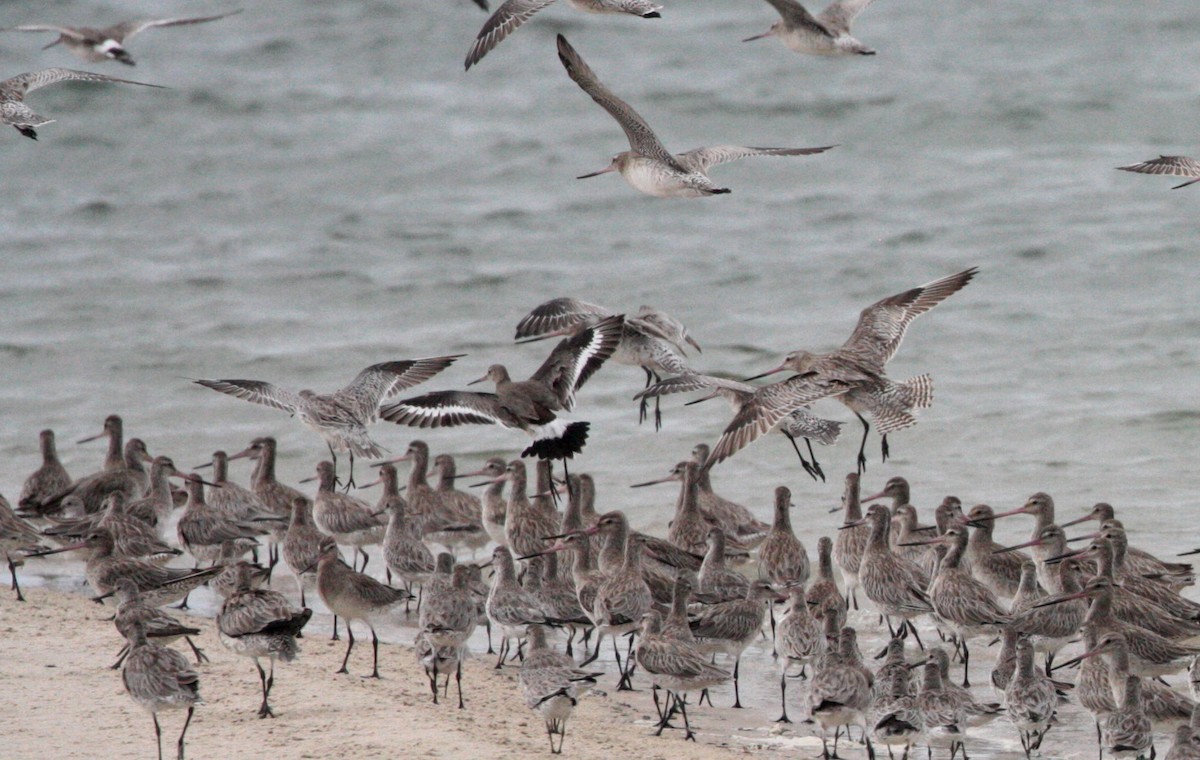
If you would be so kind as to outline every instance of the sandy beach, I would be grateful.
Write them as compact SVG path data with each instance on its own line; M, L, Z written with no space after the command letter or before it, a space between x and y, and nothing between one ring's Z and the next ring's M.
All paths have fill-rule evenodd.
M464 670L465 711L456 709L452 684L449 702L431 703L428 684L408 645L380 644L381 681L359 677L370 670L370 642L359 636L349 664L351 675L335 675L346 646L316 628L302 640L303 653L296 662L278 667L271 701L278 718L258 720L259 681L251 661L223 649L212 621L194 615L187 620L204 630L196 642L212 660L198 666L205 705L198 708L187 736L188 758L254 757L343 758L409 757L480 758L512 753L521 756L550 755L541 718L525 707L516 681L517 667L496 671L489 656L475 657ZM152 720L125 695L119 671L110 670L122 641L107 618L113 613L79 595L32 587L22 605L6 590L0 596L0 710L7 716L1 755L6 758L69 758L154 757ZM605 677L608 696L589 696L582 700L568 726L566 754L572 758L606 760L616 757L669 758L683 751L698 759L729 758L764 745L733 739L724 725L732 711L695 708L692 720L704 729L723 728L720 732L701 731L698 743L684 745L676 734L655 738L648 723L650 699L646 691L616 695ZM172 757L184 712L162 714L164 754ZM799 743L820 748L816 740L806 736Z

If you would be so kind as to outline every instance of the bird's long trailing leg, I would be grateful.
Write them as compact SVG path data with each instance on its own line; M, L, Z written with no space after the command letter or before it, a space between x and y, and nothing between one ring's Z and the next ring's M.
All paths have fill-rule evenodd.
M799 458L803 468L815 481L818 477L817 472L804 456L799 448L794 436L784 431L784 434L790 442Z
M855 412L863 427L863 435L861 441L857 459L858 473L860 474L864 472L866 468L865 446L870 429L869 425L865 418L860 413Z
M184 760L184 744L186 732L190 724L190 722L194 714L194 706L190 706L182 729L177 742L177 756L178 760Z
M824 472L816 458L812 446L811 440L805 437L806 444L811 460L811 464L813 469L822 482L826 481Z
M888 460L890 454L888 442L886 433L881 436L881 449L882 461L885 462Z
M335 673L348 673L347 664L350 653L354 644L354 639L351 625L347 622L346 626L348 641L348 646L346 650L343 662L340 669Z

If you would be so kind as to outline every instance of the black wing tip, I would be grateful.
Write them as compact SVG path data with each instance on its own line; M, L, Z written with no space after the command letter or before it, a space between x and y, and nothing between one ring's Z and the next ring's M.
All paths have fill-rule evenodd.
M661 18L661 13L656 11L652 11L641 15L644 18Z
M573 422L568 425L561 435L555 438L549 438L536 440L522 452L521 457L528 457L535 456L539 459L570 459L576 454L581 452L587 440L590 426L589 422Z

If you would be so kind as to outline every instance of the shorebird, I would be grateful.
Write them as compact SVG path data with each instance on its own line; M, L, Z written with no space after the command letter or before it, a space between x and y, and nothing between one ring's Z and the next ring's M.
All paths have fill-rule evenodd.
M843 525L838 531L834 542L833 559L841 571L845 585L845 595L857 611L858 603L856 592L860 585L859 576L862 557L871 534L871 526L863 521L863 517L860 498L860 474L855 472L847 474L842 497ZM834 507L830 512L836 512L840 508Z
M385 532L386 520L380 516L366 503L358 499L336 491L335 464L328 461L318 462L316 479L320 483L313 501L312 513L314 524L324 533L335 538L337 542L353 545L355 549L354 565L357 565L357 556L361 554L364 560L362 568L351 568L364 571L369 559L364 546L381 542Z
M349 451L350 471L347 488L353 486L353 464L355 456L377 458L383 456L383 450L369 436L367 425L375 421L380 410L380 404L399 392L423 382L449 367L462 354L411 360L390 361L369 366L363 370L346 386L332 394L319 394L307 389L294 392L268 382L242 379L194 380L197 384L239 398L285 411L298 418L302 424L321 435L327 444L335 466L338 451Z
M378 665L378 639L372 622L376 617L384 614L401 601L411 599L411 595L402 590L389 587L363 573L355 571L339 559L336 542L330 537L322 545L317 572L317 586L320 597L330 612L344 619L347 632L348 644L342 664L337 673L349 673L346 666L355 641L351 623L357 619L367 624L372 634L373 656L373 670L369 678L379 678Z
M45 549L41 542L41 536L35 528L27 523L13 512L7 500L0 496L0 553L6 561L11 577L11 589L16 592L18 601L25 601L17 579L16 568L24 564L24 557L29 554L41 551Z
M650 386L636 396L644 404L649 396L657 399L663 395L709 389L710 394L687 403L694 404L719 396L724 398L737 415L748 409L752 410L765 401L782 404L791 404L787 397L776 398L765 394L778 393L782 388L767 385L772 391L764 391L764 387L719 377L704 375L687 370L681 374ZM811 442L815 440L823 445L831 445L839 438L841 423L816 417L805 404L780 416L774 427L790 441L805 471L812 477L824 481L824 473L816 459ZM804 438L812 461L805 458L796 442L796 438ZM781 387L798 393L807 392L792 384Z
M565 423L557 418L556 412L574 410L575 394L615 351L623 333L623 317L618 315L603 319L595 325L561 341L539 368L527 381L512 381L504 365L492 364L485 375L469 384L490 381L495 383L495 393L479 393L463 391L440 391L391 403L380 410L380 417L396 423L422 428L431 428L472 424L499 424L505 427L525 431L534 438L534 442L522 452L522 456L536 456L543 459L566 459L581 451L587 436L588 422Z
M800 670L799 676L804 676L806 667L816 658L824 654L827 644L822 625L813 618L808 608L808 602L803 583L795 582L787 585L789 596L789 609L779 622L776 633L776 647L782 658L780 662L781 716L777 722L791 723L786 710L786 687L789 670L798 666Z
M570 77L619 123L630 143L630 150L618 153L607 168L580 176L580 179L616 171L636 190L655 197L672 198L701 197L732 192L727 188L716 186L706 173L712 166L751 156L791 156L821 153L835 146L808 148L762 148L725 145L695 149L681 154L670 154L642 117L628 104L613 94L598 78L563 36L557 36L558 55Z
M321 541L326 537L313 523L311 501L302 495L298 495L293 499L289 524L281 544L281 553L285 563L295 579L300 595L301 608L306 606L306 586L315 582L315 572L319 558Z
M554 0L507 0L484 24L466 57L465 66L467 70L537 12L551 4ZM577 10L592 13L619 13L649 18L659 18L662 7L647 0L568 0L569 4Z
M11 125L24 136L37 140L36 128L56 121L40 115L35 112L24 103L25 95L34 90L59 82L72 80L94 82L124 83L157 88L161 86L65 68L51 68L38 71L26 73L0 81L0 123Z
M432 471L437 474L435 491L443 506L443 512L452 523L455 529L453 533L458 537L453 543L469 549L474 557L474 552L486 545L490 535L483 526L481 499L456 488L457 468L453 456L446 454L440 454L434 457Z
M760 543L772 526L756 518L752 512L741 504L734 502L715 493L711 479L711 470L703 467L710 454L710 447L704 443L697 443L692 450L692 460L701 467L697 470L697 482L699 503L702 512L722 527L727 536L752 547Z
M888 689L877 701L873 711L875 718L872 734L876 743L883 744L889 748L889 757L894 757L891 753L893 747L899 746L905 748L901 760L906 760L913 744L924 734L924 717L920 709L918 696L911 693L910 689L907 665L903 668L904 678L890 682Z
M1186 586L1195 585L1195 570L1190 563L1166 562L1145 551L1134 547L1126 546L1124 564L1132 573L1163 582L1177 592ZM1099 502L1086 514L1078 518L1062 523L1061 527L1064 528L1095 519L1103 527L1107 522L1115 519L1115 511L1111 504ZM1191 553L1187 552L1178 556Z
M756 581L749 586L744 598L703 606L690 616L690 627L697 644L701 650L712 653L723 652L735 660L733 675L735 694L734 708L741 709L739 685L740 657L762 630L766 609L764 602L775 601L778 595L768 581Z
M149 477L143 466L143 462L151 461L144 442L137 438L130 439L123 447L123 452L118 458L119 466L112 466L112 438L110 435L110 452L105 469L74 481L63 490L43 500L36 512L41 515L61 511L62 503L67 496L74 496L81 500L85 514L96 513L103 509L106 497L113 492L121 492L129 502L141 498L149 485ZM117 448L121 449L119 442Z
M546 643L544 629L538 625L530 625L529 630L529 650L520 670L519 681L527 707L536 711L543 717L550 742L552 754L562 754L562 745L565 740L565 725L580 697L596 684L596 679L604 673L590 672L576 668L570 658L549 648ZM556 733L560 737L558 747L553 746Z
M520 642L526 638L527 627L549 622L535 599L518 584L512 553L506 547L496 547L493 551L492 560L495 570L486 604L487 616L500 633L501 643L496 668L502 667L510 649L510 641L515 638Z
M135 63L124 44L147 29L196 24L219 20L243 12L237 11L211 16L186 18L146 19L127 21L101 29L48 24L36 24L11 27L0 31L51 32L58 34L58 38L41 49L45 50L61 43L75 56L88 63L99 63L109 60L115 60L132 67Z
M677 639L669 639L663 636L661 617L657 611L650 610L640 615L640 629L634 653L637 665L652 678L656 687L665 688L668 692L668 704L674 705L664 710L656 735L660 735L677 708L685 722L685 740L695 740L686 711L686 697L688 692L706 689L728 681L732 675L728 671L708 662L708 658L693 644Z
M258 545L256 537L265 533L266 529L258 525L237 520L206 503L203 484L198 476L190 475L184 480L189 497L177 524L177 533L180 546L191 554L197 563L207 563L211 565L237 559Z
M273 437L265 436L253 439L247 448L240 452L229 456L229 460L244 458L250 458L256 463L251 478L251 489L269 511L286 519L291 519L293 501L298 497L306 498L301 492L278 481L275 474L277 442ZM272 526L272 541L269 571L273 570L279 559L279 545L283 542L286 529L281 526Z
M143 624L134 623L129 641L130 650L122 674L123 685L132 700L151 714L154 724L158 749L158 759L162 760L161 729L157 716L158 712L167 709L187 709L187 716L177 742L177 759L184 760L184 738L197 704L203 704L199 691L199 676L189 665L181 653L148 641Z
M198 570L166 567L139 559L114 556L114 544L112 535L107 529L97 527L80 542L45 551L33 553L27 556L45 556L78 549L87 549L90 553L85 568L85 576L94 591L100 598L115 593L119 579L126 578L133 580L142 596L142 602L152 606L160 606L181 600L192 590L220 572L223 568L215 567Z
M743 42L776 36L793 52L829 56L864 55L875 55L876 51L865 45L850 34L851 25L859 13L874 0L836 0L815 17L795 0L766 0L781 14L781 20L774 23L767 32L747 38Z
M60 522L52 519L53 525L43 530L43 535L59 537L81 538L97 527L107 529L113 536L115 555L139 558L164 563L183 553L162 540L157 530L148 523L127 513L124 498L120 492L113 492L106 499L106 507L102 512L86 516L77 520Z
M404 581L406 590L411 594L413 585L418 585L417 607L420 611L424 585L435 569L435 561L432 553L421 539L416 526L406 518L407 504L403 498L397 495L388 499L386 509L389 515L389 519L383 541L383 553L389 576L394 573Z
M802 350L790 352L778 367L750 378L750 380L785 371L796 373L796 377L813 381L835 382L849 389L835 396L856 415L864 428L858 455L859 473L866 467L865 446L870 427L863 413L872 416L880 435L883 461L889 457L888 434L917 424L913 411L932 405L933 379L928 375L921 375L897 384L885 375L886 364L894 357L911 322L967 285L978 272L977 266L880 300L864 309L850 338L838 349L821 355Z
M859 521L843 524L840 530L852 529L858 524L870 524L871 532L859 567L859 580L866 596L876 605L887 620L890 632L895 635L890 618L897 617L902 619L901 627L907 626L920 645L920 638L911 621L912 617L933 612L933 606L925 591L929 584L919 567L892 552L888 544L890 518L887 508L876 503L869 508L865 517Z
M842 594L834 577L832 556L833 542L828 536L823 536L818 539L817 550L818 557L817 570L807 591L808 597L813 605L820 609L829 599L845 608L848 602Z
M961 702L944 688L939 666L932 649L924 661L922 685L918 697L917 704L924 722L924 730L927 747L931 757L933 748L950 748L952 758L960 748L965 751L964 743L968 726L966 713Z
M117 581L115 594L118 604L118 610L114 617L114 625L127 642L118 654L118 659L110 668L114 670L119 669L129 653L129 642L133 637L133 630L136 625L142 625L148 638L153 638L158 643L164 646L181 637L185 638L193 653L197 664L209 660L195 644L190 637L201 633L200 629L184 625L179 621L159 608L150 606L142 602L136 583L130 578L121 578Z
M1028 637L1021 637L1015 643L1016 657L1016 670L1004 691L1006 714L1018 731L1025 754L1028 759L1032 752L1040 748L1044 735L1050 726L1058 699L1054 686L1047 677L1034 667L1034 648Z
M690 372L687 365L685 344L700 352L700 346L688 333L687 328L678 320L662 311L643 305L635 315L626 317L623 336L610 360L620 364L640 367L646 373L646 388L665 377ZM604 307L571 298L559 297L539 305L519 321L514 339L521 344L560 335L570 336L615 313ZM656 431L661 428L661 414L656 396L654 419ZM639 423L644 422L648 412L647 401L643 398L639 412Z
M734 570L727 569L726 564L725 534L719 527L713 526L708 529L707 540L707 550L697 576L700 593L713 597L720 601L726 601L745 597L750 584L746 576Z
M274 666L277 659L286 662L293 661L299 652L296 638L311 617L312 609L296 609L279 592L253 588L250 576L253 566L242 561L237 566L234 593L226 599L216 619L218 632L222 643L233 652L253 659L259 674L262 687L262 702L258 711L258 718L275 717L268 701L274 678ZM266 674L259 661L263 656L270 659L270 674Z
M804 545L795 535L791 523L790 510L793 506L790 489L780 486L775 489L774 512L774 525L759 547L759 571L771 582L780 585L796 582L803 583L807 582L810 572L810 562Z
M820 725L824 760L837 756L838 729L842 726L857 725L862 729L868 752L868 757L874 757L874 752L868 733L866 717L871 701L871 686L867 677L854 662L854 650L856 646L852 628L844 627L839 638L837 649L826 655L824 664L816 670L811 683L809 699L811 717ZM830 727L835 728L834 751L830 756L826 735Z
M642 567L645 541L640 534L621 536L627 529L624 514L618 512L605 514L594 529L604 533L609 541L624 544L624 557L621 566L605 577L598 587L591 608L591 618L596 626L597 643L595 653L583 663L588 663L597 657L605 634L613 636L614 655L621 673L618 690L630 688L628 682L632 668L627 660L623 668L616 640L618 635L636 631L642 623L642 616L651 609L653 602L651 591L643 575Z
M71 478L57 456L54 431L47 428L39 433L39 442L42 458L42 465L25 480L18 500L18 509L36 511L37 507L46 499L66 489L71 484Z
M993 540L994 512L986 503L973 506L966 516L966 525L971 528L966 556L972 573L997 596L1011 599L1016 596L1022 579L1022 565L1031 560L1028 556L1016 551L997 552L1004 547Z
M1171 748L1164 757L1164 760L1200 760L1200 709L1193 713L1193 718L1191 724L1183 724L1177 727Z
M1138 173L1175 176L1189 178L1187 181L1173 187L1170 189L1179 189L1200 181L1200 161L1186 156L1170 156L1160 155L1159 158L1133 164L1117 167L1120 170Z
M430 583L419 616L420 635L428 641L431 647L438 649L447 648L454 653L453 659L459 699L459 710L464 708L461 687L461 663L466 654L466 642L477 626L477 606L470 587L473 571L471 566L461 565L453 568L449 583ZM450 660L442 662L435 658L430 678L433 695L433 702L437 702L436 682L442 666L451 664ZM445 557L446 566L453 558L447 553L443 553L438 559Z
M1002 608L991 590L959 565L969 540L965 527L952 526L946 533L932 540L917 542L923 544L938 544L950 547L926 591L936 616L956 631L964 662L963 687L969 687L969 654L968 641L972 636L995 633L998 628L1012 621L1007 612Z
M507 502L503 495L503 489L508 480L504 478L506 463L502 457L490 457L481 469L462 475L462 477L483 477L488 479L471 487L485 487L482 499L481 520L484 528L490 538L498 545L507 546L505 533Z
M1132 675L1127 678L1122 699L1118 701L1117 708L1106 717L1103 728L1102 744L1112 758L1139 758L1145 756L1146 751L1150 750L1150 757L1154 757L1153 744L1153 729L1150 719L1146 716L1142 701L1142 679Z

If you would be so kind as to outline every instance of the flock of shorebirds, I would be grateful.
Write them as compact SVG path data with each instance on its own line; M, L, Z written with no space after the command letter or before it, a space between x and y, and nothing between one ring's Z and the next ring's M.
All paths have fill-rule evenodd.
M571 711L606 673L598 659L604 637L611 638L619 691L639 678L650 687L659 716L656 733L678 728L694 740L688 698L733 682L734 708L740 707L740 657L753 642L773 643L780 688L780 722L791 723L788 703L819 730L826 758L836 757L840 735L855 726L870 758L880 744L906 757L915 745L966 756L973 729L996 720L1011 723L1027 756L1037 752L1067 699L1094 715L1100 757L1153 757L1155 734L1174 729L1170 760L1200 759L1200 605L1178 593L1196 581L1191 565L1164 561L1130 545L1124 526L1106 502L1060 525L1051 495L1036 492L1019 508L1001 512L946 496L929 524L921 524L906 479L893 476L879 493L860 498L860 473L846 475L840 531L817 539L815 563L793 527L791 491L776 488L772 523L713 491L710 448L700 444L665 477L635 486L677 481L681 491L665 538L634 531L621 510L597 513L596 481L584 472L556 481L547 458L528 474L525 459L490 458L475 472L458 473L455 459L414 440L402 456L376 463L382 494L373 505L339 489L333 461L318 463L312 497L276 479L276 439L264 435L236 454L213 453L210 479L178 470L169 456L151 456L142 439L124 440L122 419L113 414L103 426L109 449L103 469L72 480L57 456L53 431L40 433L43 463L26 481L15 511L0 497L0 539L18 601L17 567L35 557L76 550L86 551L86 577L98 600L116 597L115 626L125 641L115 664L132 699L151 713L161 758L160 711L186 709L177 757L201 694L198 668L168 643L183 637L199 665L206 657L191 639L202 631L162 609L206 583L224 599L216 618L219 640L230 652L253 659L261 682L260 718L275 717L270 703L276 661L295 660L314 588L327 610L344 623L347 645L339 673L348 673L356 623L368 626L373 648L370 677L379 678L378 622L416 619L415 653L436 704L455 678L458 708L465 708L461 668L477 626L500 638L496 669L519 660L519 683L526 705L543 717L552 753L561 752ZM847 614L861 604L875 610L891 636L877 667L868 667ZM971 690L968 675L972 649L991 638L1000 642L990 679L997 702ZM1016 515L1034 519L1030 541L1004 547L993 540L994 521ZM453 356L391 369L399 378L434 373ZM230 479L229 462L248 458L255 462L248 489ZM1161 678L1188 671L1191 699ZM1086 649L1073 659L1055 662L1058 651L1081 638ZM479 477L480 497L455 487L460 477ZM488 564L456 560L493 544ZM1064 529L1092 520L1097 530L1069 539ZM296 583L283 583L271 575L281 558ZM385 567L366 573L374 545ZM245 559L266 543L266 566ZM395 465L403 461L411 468L404 488ZM954 658L962 661L962 685L950 673ZM565 653L547 634L566 635ZM338 547L355 552L348 565ZM1060 680L1075 665L1075 682ZM934 632L945 644L926 646Z

